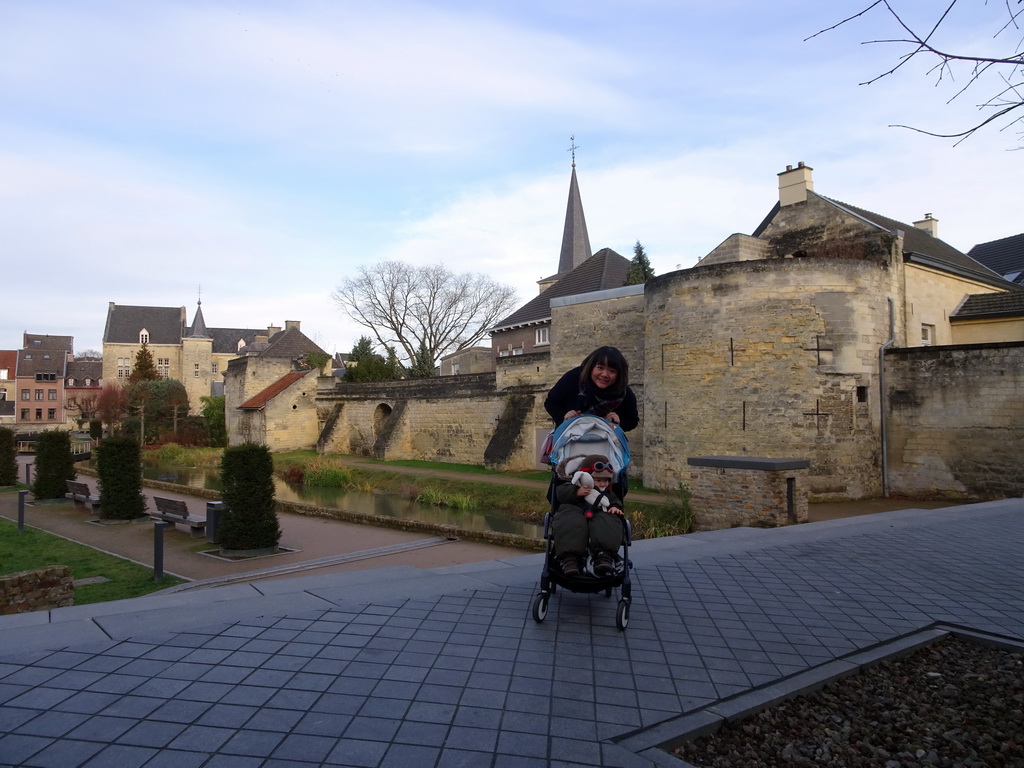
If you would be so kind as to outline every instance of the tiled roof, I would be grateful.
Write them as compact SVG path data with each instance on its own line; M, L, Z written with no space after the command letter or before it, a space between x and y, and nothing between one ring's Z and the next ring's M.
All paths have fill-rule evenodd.
M239 406L240 409L245 409L258 410L263 408L276 396L284 391L297 381L309 374L315 372L308 370L294 371L287 374Z
M320 347L302 333L299 329L292 327L275 334L269 339L267 348L260 353L260 357L300 360L308 352L324 352Z
M1018 284L1024 284L1024 233L976 245L967 253L973 258L1007 279Z
M24 338L25 347L18 351L17 374L19 378L29 377L33 378L40 373L55 374L57 378L64 379L67 362L67 355L73 350L73 336L57 336L30 334L25 333Z
M553 298L587 293L621 287L625 284L631 262L609 248L604 248L595 254L543 292L490 329L493 332L546 321L551 317L550 303Z
M983 294L971 294L951 315L951 320L969 318L1019 316L1024 316L1024 291L1011 290L1006 292Z
M7 369L10 377L14 378L17 366L18 352L17 350L0 350L0 369Z
M206 335L213 338L212 353L232 353L237 354L240 348L239 343L241 339L243 346L253 343L257 334L265 334L267 329L208 328Z

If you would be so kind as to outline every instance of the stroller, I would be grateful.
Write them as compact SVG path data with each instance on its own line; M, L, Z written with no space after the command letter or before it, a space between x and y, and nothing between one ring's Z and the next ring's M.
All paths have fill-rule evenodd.
M609 598L615 588L621 589L616 614L616 627L624 631L628 623L631 594L629 571L633 566L627 554L631 541L631 528L626 517L620 518L624 527L621 551L614 554L613 572L609 575L599 575L584 562L578 574L570 575L564 573L554 553L554 541L552 523L557 507L555 489L558 485L569 482L587 455L600 454L608 458L613 470L612 490L623 500L628 486L626 472L630 459L629 446L625 435L618 426L600 417L586 414L564 421L552 434L552 446L546 458L552 467L552 480L547 494L552 508L545 514L544 533L546 554L540 580L540 591L533 602L533 619L540 624L547 615L549 598L559 586L575 593L603 593Z

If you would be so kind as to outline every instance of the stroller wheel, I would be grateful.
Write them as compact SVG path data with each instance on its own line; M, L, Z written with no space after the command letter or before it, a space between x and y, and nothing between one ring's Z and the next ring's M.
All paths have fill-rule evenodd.
M541 593L535 599L532 612L534 620L539 623L543 622L548 612L548 605L549 597L546 593Z
M621 631L625 630L627 626L629 618L629 602L625 600L620 600L617 607L616 616L616 626Z

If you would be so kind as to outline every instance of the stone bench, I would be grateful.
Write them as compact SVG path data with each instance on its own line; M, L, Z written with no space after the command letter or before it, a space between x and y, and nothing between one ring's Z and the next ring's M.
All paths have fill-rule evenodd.
M193 538L205 536L206 519L190 516L186 501L153 496L153 500L156 506L156 511L150 511L146 513L152 518L175 524L183 524L190 526L190 533Z
M66 484L68 491L64 497L72 500L76 506L80 503L88 505L93 512L98 512L100 504L100 496L92 494L87 484L81 482L70 480L66 480Z

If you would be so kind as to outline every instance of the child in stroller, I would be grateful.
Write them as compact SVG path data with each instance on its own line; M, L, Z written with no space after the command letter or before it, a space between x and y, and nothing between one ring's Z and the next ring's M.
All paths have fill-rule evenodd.
M554 538L554 554L565 576L578 576L589 552L592 557L594 574L601 577L613 575L615 556L623 540L622 502L611 488L614 472L608 457L597 454L584 456L570 481L556 485L554 492L558 506L552 521L552 531Z
M548 495L551 509L545 516L544 532L546 553L540 581L540 590L533 604L533 617L539 624L546 616L550 597L559 585L574 593L603 593L610 598L613 589L621 588L616 615L616 626L623 631L628 621L631 596L629 547L630 527L623 511L623 501L627 484L626 471L630 461L628 442L618 425L604 418L592 415L580 415L564 421L552 434L552 446L545 456L554 469Z

